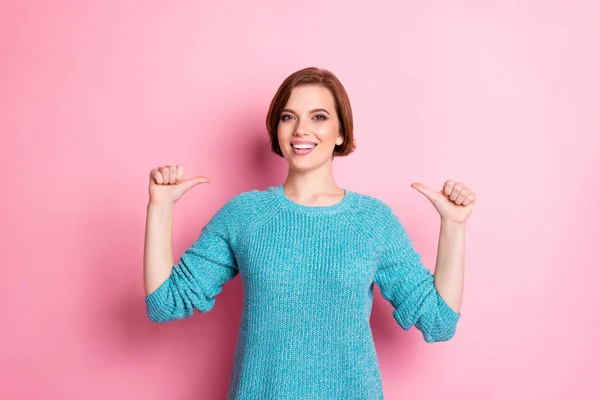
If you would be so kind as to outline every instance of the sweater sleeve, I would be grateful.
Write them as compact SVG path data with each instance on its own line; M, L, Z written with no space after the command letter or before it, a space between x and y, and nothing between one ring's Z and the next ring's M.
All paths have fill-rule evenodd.
M174 265L171 274L160 286L147 296L145 300L148 318L154 322L164 322L191 317L195 308L201 313L207 312L213 308L215 301L215 296L221 292L224 284L235 277L239 273L234 253L233 232L235 214L232 199L221 208L217 212L204 227L199 236L190 248L186 249L181 256L178 263Z
M421 332L425 341L429 343L449 340L453 337L460 315L451 308L438 293L434 283L434 275L422 263L420 255L416 252L410 239L400 220L387 205L381 204L382 212L378 213L375 223L380 229L378 238L381 252L374 280L380 289L382 296L392 304L394 308L393 315L398 324L405 330L409 330L413 325Z

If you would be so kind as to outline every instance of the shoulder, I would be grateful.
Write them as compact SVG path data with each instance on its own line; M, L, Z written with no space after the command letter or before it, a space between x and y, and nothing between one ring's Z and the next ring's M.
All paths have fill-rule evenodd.
M248 215L257 214L263 212L267 209L272 208L273 204L273 197L271 194L271 188L264 190L260 190L256 189L242 192L232 197L223 205L222 209L228 212L232 212L243 215Z
M383 200L375 196L353 191L353 195L355 198L355 207L354 209L359 216L366 219L375 218L377 219L384 218L396 217L396 215L390 206Z
M355 192L356 202L354 220L357 226L370 237L375 240L373 246L380 248L388 248L402 242L406 241L408 238L405 227L396 213L388 203L382 199L374 196Z
M242 192L232 197L221 206L213 218L220 221L226 221L231 224L246 226L253 225L259 223L270 215L278 210L271 192L271 188L264 190L260 190L256 189Z
M356 226L371 236L378 238L394 233L400 232L404 230L403 224L397 214L387 202L380 198L370 195L357 192L352 192L356 200L351 217L354 221Z

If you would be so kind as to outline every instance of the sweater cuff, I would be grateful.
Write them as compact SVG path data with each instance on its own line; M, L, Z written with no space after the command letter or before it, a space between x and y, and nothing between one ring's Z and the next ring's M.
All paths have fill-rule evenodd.
M166 300L170 282L170 276L158 287L152 292L146 296L145 301L147 311L147 315L150 320L154 322L162 322L167 320L167 318L170 313L164 308L166 304L165 300Z
M446 321L450 324L456 324L462 315L453 310L439 294L436 289L436 295L438 299L438 303L440 315L442 320Z

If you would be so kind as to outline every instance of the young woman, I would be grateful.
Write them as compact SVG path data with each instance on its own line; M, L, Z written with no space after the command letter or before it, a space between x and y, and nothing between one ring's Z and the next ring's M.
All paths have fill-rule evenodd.
M165 166L151 170L145 244L144 275L148 318L156 323L191 317L195 308L202 313L211 309L224 284L240 273L244 287L244 307L229 388L228 399L361 399L383 399L379 367L369 323L374 283L394 308L393 317L403 329L418 328L427 342L447 341L454 335L462 300L465 233L465 225L475 202L475 194L463 183L447 180L439 193L419 184L411 185L430 200L440 214L441 224L435 275L424 267L399 219L385 203L373 197L339 187L334 180L332 158L349 154L354 150L352 113L347 93L337 78L326 69L306 68L291 75L283 82L271 103L266 120L272 151L288 161L288 173L284 184L239 194L230 200L210 219L195 242L175 265L171 247L172 213L176 201L193 186L211 181L203 175L185 180L183 166Z

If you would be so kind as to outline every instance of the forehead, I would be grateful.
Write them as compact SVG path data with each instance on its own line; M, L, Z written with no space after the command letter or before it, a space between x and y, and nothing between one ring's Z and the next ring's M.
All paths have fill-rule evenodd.
M305 109L324 108L330 111L330 112L335 109L335 101L333 95L329 89L319 85L302 85L293 88L285 108L297 109L300 110Z

